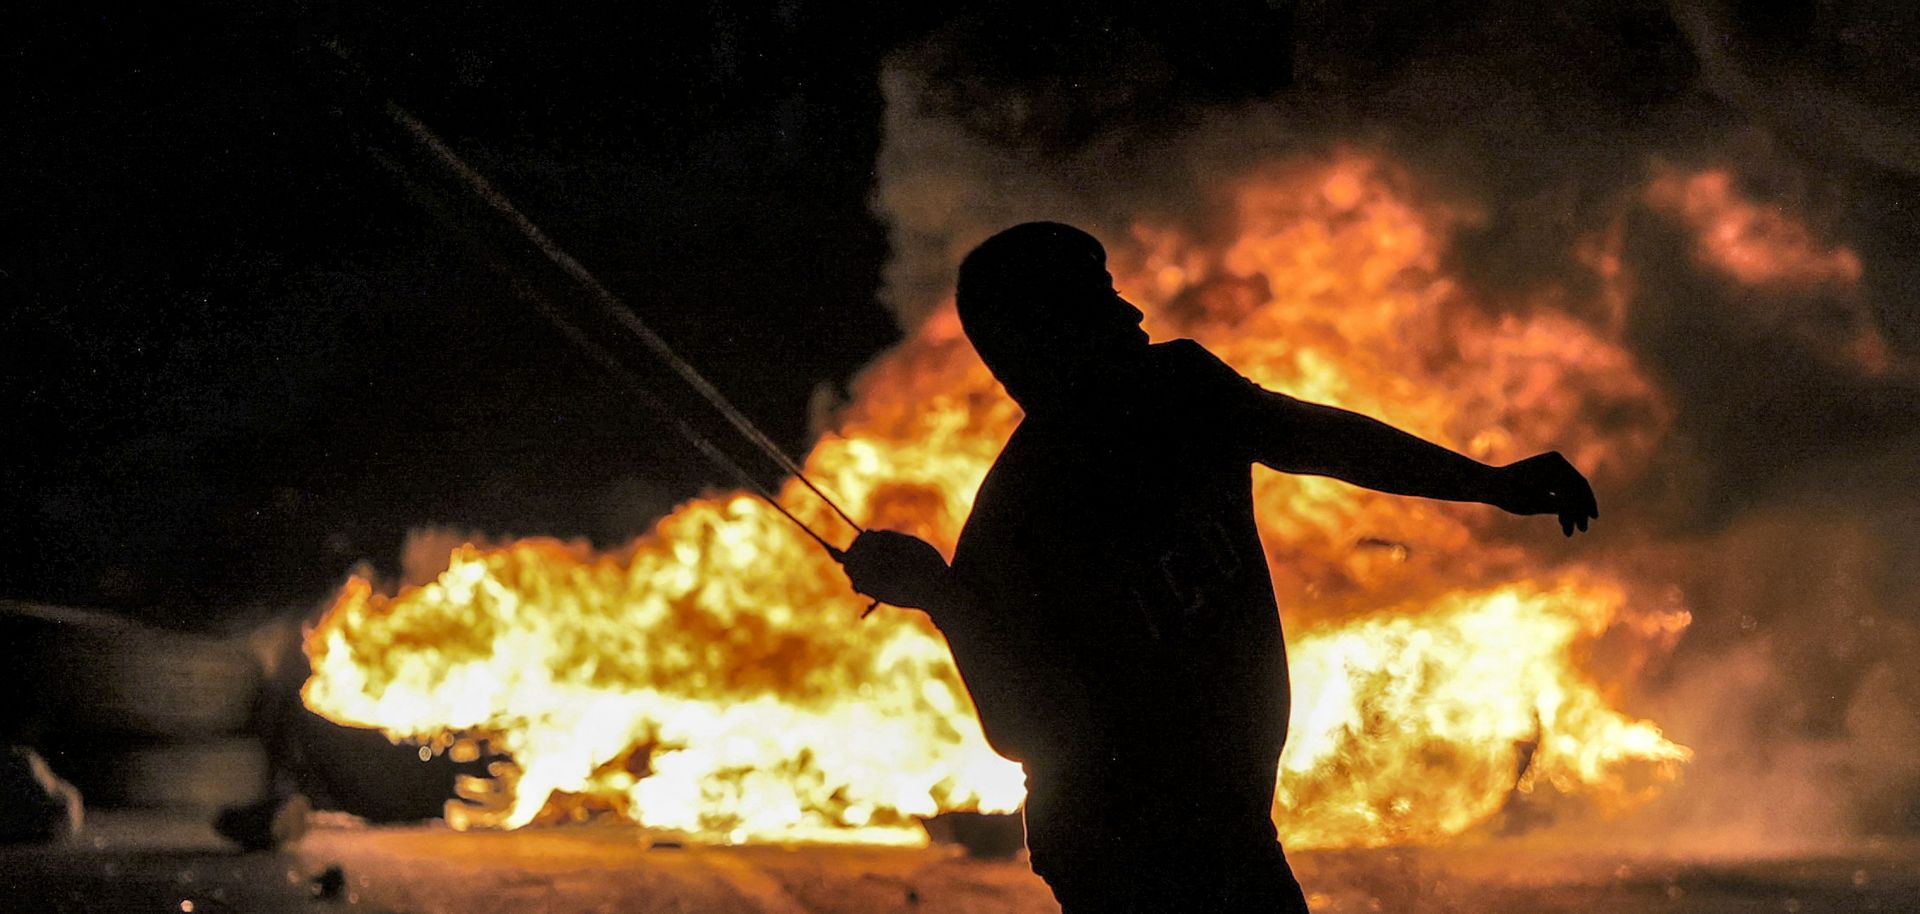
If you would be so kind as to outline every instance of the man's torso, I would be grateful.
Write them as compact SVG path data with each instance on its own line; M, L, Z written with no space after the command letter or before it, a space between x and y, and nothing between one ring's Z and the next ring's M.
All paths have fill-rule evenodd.
M1080 732L1045 735L1031 752L1062 755L1129 750L1187 755L1278 756L1289 701L1279 620L1252 510L1249 448L1235 398L1255 395L1253 387L1193 343L1157 345L1139 370L1116 378L1099 402L1027 418L1009 442L981 489L955 555L955 571L989 599L992 613L1023 614L1032 624L1029 663L1044 664L1082 685L1090 700L1070 713Z

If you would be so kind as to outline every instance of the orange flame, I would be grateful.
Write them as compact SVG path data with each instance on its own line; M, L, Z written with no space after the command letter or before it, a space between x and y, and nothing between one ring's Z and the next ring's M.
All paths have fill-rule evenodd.
M519 826L586 798L646 825L722 840L925 841L915 819L948 809L1013 810L1024 795L1021 769L990 753L940 637L919 615L887 610L866 619L833 561L767 507L742 494L689 502L617 556L543 540L458 550L438 581L386 597L355 577L309 635L308 705L331 719L470 755L476 737L512 757L491 781L465 784L470 803L449 803L450 823ZM1275 818L1292 847L1439 840L1487 819L1512 791L1544 783L1609 807L1630 805L1690 754L1610 704L1603 684L1574 660L1585 644L1622 634L1648 651L1671 645L1687 618L1632 610L1620 585L1591 570L1553 568L1504 536L1512 527L1488 509L1380 496L1327 480L1261 472L1256 482L1260 519L1292 633L1294 735L1280 766ZM1555 446L1603 480L1632 473L1665 432L1668 409L1622 348L1578 322L1546 308L1496 312L1467 299L1440 266L1454 216L1414 202L1400 178L1373 158L1344 153L1253 175L1239 185L1223 245L1144 222L1113 247L1113 271L1157 338L1193 336L1266 387L1363 411L1487 460L1509 460ZM911 531L950 550L982 477L1020 416L962 338L949 305L861 377L853 406L806 459L807 471L868 525ZM826 509L790 483L782 502L822 530L835 529Z
M1748 286L1772 294L1748 302L1748 315L1762 325L1787 329L1825 359L1878 376L1911 369L1901 363L1869 305L1860 297L1861 261L1851 248L1822 243L1803 221L1779 206L1761 203L1740 192L1733 174L1725 168L1711 168L1686 175L1661 167L1647 186L1644 199L1654 208L1676 216L1694 233L1694 259Z
M1645 197L1655 207L1678 214L1696 233L1696 257L1748 285L1854 283L1860 279L1862 266L1856 254L1846 247L1828 247L1815 240L1808 228L1778 207L1758 204L1738 192L1732 173L1724 168L1710 168L1686 176L1664 169L1650 183Z

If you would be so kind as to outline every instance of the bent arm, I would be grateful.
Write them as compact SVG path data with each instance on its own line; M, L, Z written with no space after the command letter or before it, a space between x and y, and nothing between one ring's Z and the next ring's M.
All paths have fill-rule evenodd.
M1367 416L1335 407L1311 403L1261 390L1253 410L1255 459L1275 469L1291 473L1327 476L1381 492L1454 501L1493 503L1499 470Z

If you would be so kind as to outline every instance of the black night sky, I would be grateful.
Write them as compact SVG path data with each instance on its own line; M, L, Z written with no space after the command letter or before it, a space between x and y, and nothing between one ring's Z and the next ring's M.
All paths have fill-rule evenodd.
M358 14L344 7L273 19L236 8L144 14L75 9L45 16L15 39L16 242L5 268L12 314L5 528L8 595L161 610L185 622L244 603L312 599L360 557L391 563L407 526L435 521L495 532L587 535L614 542L643 528L648 516L720 479L505 288L520 275L554 301L586 309L562 280L450 196L423 198L407 181L433 178L379 114L384 95L433 125L781 439L801 445L812 388L839 380L898 334L872 299L884 239L863 204L879 123L873 73L890 35L865 31L862 21L722 12L710 19L582 18L526 7L447 4ZM351 51L367 80L359 86L318 48L323 38Z
M581 316L593 313L571 284L447 181L381 113L388 97L427 122L787 446L804 448L811 400L900 337L875 295L887 239L869 206L882 103L876 75L888 51L940 29L959 30L986 53L956 66L1019 76L1127 66L1149 19L1071 9L1012 27L1014 3L959 15L894 4L721 4L671 14L633 3L617 14L468 2L391 5L305 4L265 13L243 3L151 12L83 4L41 4L8 32L12 237L0 275L8 302L2 596L120 609L187 626L318 600L361 558L391 568L408 527L438 523L497 534L587 536L602 544L624 542L674 502L725 481L513 293L515 283ZM1164 97L1266 92L1285 82L1288 10L1243 3L1153 36L1155 82ZM612 324L582 323L618 349ZM630 342L621 354L642 371L649 362Z

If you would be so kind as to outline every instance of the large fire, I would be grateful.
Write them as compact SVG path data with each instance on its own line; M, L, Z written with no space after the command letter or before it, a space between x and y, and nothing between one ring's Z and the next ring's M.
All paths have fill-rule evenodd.
M868 618L831 558L760 501L735 493L687 503L617 555L544 540L458 549L437 581L387 597L355 577L309 636L308 705L334 720L469 756L479 743L509 758L447 807L451 824L515 827L588 809L714 840L925 841L918 818L953 809L1014 810L1023 799L1022 771L989 751L942 640L919 614L884 609ZM1616 707L1615 675L1670 645L1688 620L1679 608L1636 609L1625 584L1599 571L1545 558L1533 544L1559 540L1550 520L1521 525L1491 509L1377 495L1326 479L1261 472L1256 481L1260 518L1290 631L1294 732L1279 769L1275 821L1294 848L1439 840L1488 820L1515 792L1545 788L1623 809L1675 774L1690 752ZM1602 482L1624 480L1642 464L1667 427L1665 402L1614 338L1545 304L1473 301L1445 272L1442 257L1462 215L1416 198L1407 179L1379 159L1347 151L1250 175L1237 185L1216 236L1149 222L1110 242L1118 286L1145 309L1155 338L1194 337L1266 387L1368 413L1483 459L1500 463L1557 447ZM807 472L869 526L906 530L950 550L979 482L1020 416L963 340L949 305L863 375L853 404L805 460ZM823 531L837 529L824 506L790 483L783 503Z

